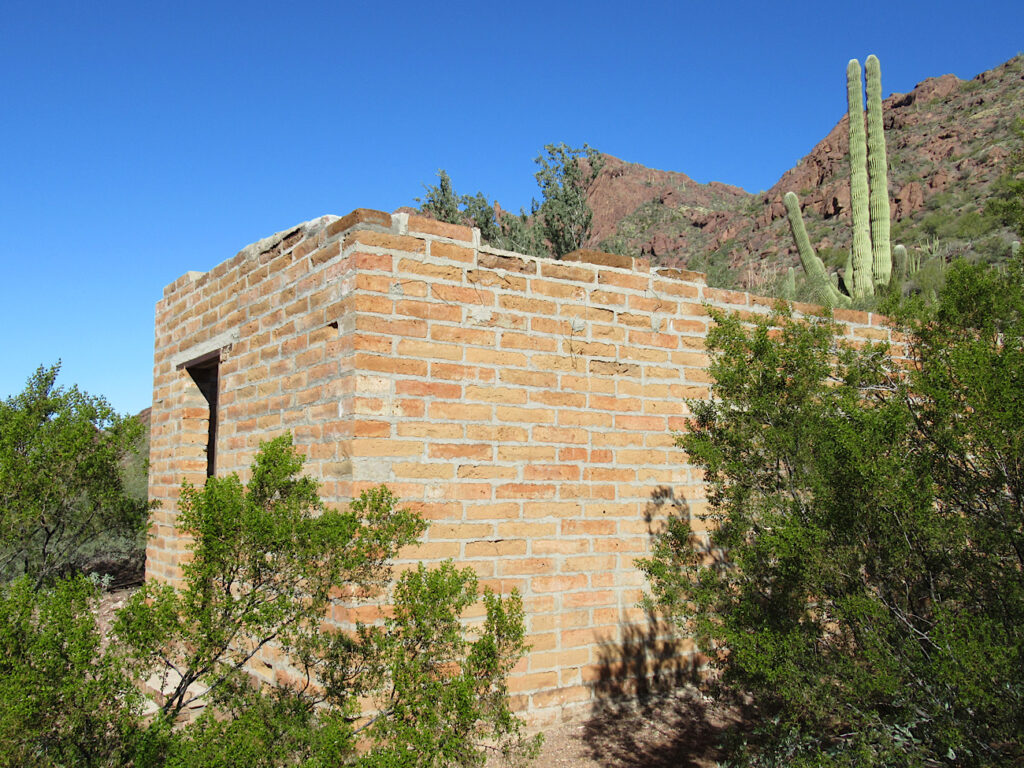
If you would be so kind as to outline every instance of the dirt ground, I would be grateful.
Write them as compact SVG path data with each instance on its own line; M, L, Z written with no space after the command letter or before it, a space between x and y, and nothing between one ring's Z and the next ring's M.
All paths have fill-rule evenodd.
M532 765L542 768L714 768L720 756L715 746L718 734L726 728L741 726L741 720L737 713L718 708L694 688L686 688L674 694L649 697L641 701L624 700L602 704L594 714L574 722L544 729L545 742L539 757Z

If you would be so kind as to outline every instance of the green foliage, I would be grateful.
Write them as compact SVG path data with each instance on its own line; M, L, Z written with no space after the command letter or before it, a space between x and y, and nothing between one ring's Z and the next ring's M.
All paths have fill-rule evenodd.
M539 211L545 237L550 245L553 256L559 258L572 251L583 247L591 231L593 212L587 201L587 194L605 164L599 152L586 144L581 148L571 148L563 143L544 146L544 153L534 160L540 167L535 176L543 196Z
M147 521L148 507L145 499L127 493L121 462L139 445L143 427L136 419L117 416L105 400L81 392L75 387L66 390L55 385L60 365L38 368L23 392L0 403L0 581L27 574L38 588L60 576L86 569L99 544L114 541L136 542Z
M24 576L0 587L0 691L0 766L124 766L146 747L141 727L142 697L116 653L102 649L93 613L98 593L97 584L81 576L57 582L52 588L37 589L33 579Z
M7 653L0 665L0 765L135 765L188 767L301 765L434 766L482 764L487 748L524 755L537 747L520 736L521 723L509 710L505 676L525 650L522 605L517 594L504 599L485 592L483 626L470 626L460 618L477 599L476 575L447 563L435 570L417 569L402 574L390 599L381 590L390 583L390 560L425 530L423 519L401 508L386 487L365 492L344 511L327 508L319 499L314 480L300 475L302 464L287 435L262 445L246 485L235 476L209 479L202 489L184 485L176 527L193 540L193 558L183 565L183 586L150 583L136 593L117 617L106 648L100 642L92 614L95 598L86 581L63 581L38 591L26 580L5 588L0 638ZM371 599L388 601L394 607L387 621L346 631L323 624L324 615ZM244 666L268 650L291 659L270 682L257 687ZM141 697L133 685L146 679L167 693L155 715L140 717ZM198 719L188 723L187 709L205 706Z
M504 212L499 215L483 193L459 196L453 188L449 175L443 169L438 172L439 184L428 187L425 199L417 198L421 212L442 221L473 226L480 229L482 240L495 247L531 255L560 257L583 246L590 234L593 214L586 197L605 162L600 153L588 146L578 149L561 144L545 145L544 153L534 160L540 167L535 176L542 195L542 202L533 201L529 213L523 208L518 215Z
M1015 132L1020 143L1013 155L1008 170L994 186L994 197L988 201L986 211L1007 226L1014 230L1018 236L1024 237L1024 118L1017 120Z
M458 224L462 222L463 215L460 209L461 200L453 189L450 177L446 170L440 169L437 173L439 183L426 188L426 196L422 198L416 198L416 202L421 203L421 212L443 222Z
M721 674L721 695L750 696L757 710L754 733L740 736L727 747L736 765L933 766L1013 765L1024 759L1024 682L1020 674L1024 651L1024 401L1019 396L1024 359L1024 274L1019 263L1004 274L961 262L949 268L945 290L934 307L912 300L899 318L909 338L910 366L896 365L885 348L843 346L828 320L798 321L783 315L752 325L719 313L708 341L712 354L713 402L694 403L691 431L677 440L709 481L710 535L687 519L673 519L643 568L651 582L651 601L713 654Z
M298 476L302 461L291 449L290 435L266 443L255 461L251 480L244 489L237 476L208 479L202 490L186 484L182 491L176 528L194 539L191 561L183 565L184 588L151 582L135 594L120 617L115 631L136 651L143 680L154 674L167 678L173 685L162 710L173 719L198 697L197 689L214 691L244 671L245 664L270 642L305 661L303 674L315 676L330 638L320 631L320 619L332 603L332 591L344 586L368 588L384 586L389 575L387 564L400 547L414 542L426 526L408 511L395 509L395 500L385 488L365 493L345 511L326 509L319 500L315 480Z

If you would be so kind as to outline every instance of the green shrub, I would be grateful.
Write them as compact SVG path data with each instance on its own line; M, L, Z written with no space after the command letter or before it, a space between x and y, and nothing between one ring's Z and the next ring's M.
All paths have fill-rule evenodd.
M510 712L505 677L525 651L522 605L517 593L503 599L485 591L483 626L469 626L460 618L478 598L475 574L446 563L433 571L422 567L402 573L390 598L380 590L390 584L390 560L426 528L419 516L400 508L385 487L366 492L343 512L323 506L287 435L262 445L246 486L235 477L209 478L203 488L183 487L177 523L180 533L193 538L193 558L183 566L183 586L149 583L118 613L108 645L101 644L93 614L96 595L86 580L60 581L39 590L26 578L0 590L0 647L0 766L152 766L323 766L349 763L396 766L480 765L489 749L516 755L533 753L538 742L521 737L521 722ZM393 608L387 621L346 632L323 624L324 615L336 605L370 599L389 601ZM271 647L288 655L292 664L269 683L256 687L245 666ZM154 715L141 717L142 698L134 686L145 679L160 684L167 695ZM200 718L188 723L187 711L204 705Z
M139 445L143 429L136 419L118 416L104 399L80 392L76 387L65 389L55 386L60 364L48 368L40 367L29 380L25 391L0 403L0 581L27 574L38 588L58 577L85 570L98 551L120 543L133 548L146 524L149 509L146 500L130 494L126 486L122 463Z
M80 576L58 581L50 588L37 589L33 579L25 576L0 587L0 687L0 766L116 766L129 764L143 749L142 698L118 653L102 649L94 611L99 592L96 583Z
M1024 758L1024 530L1020 513L1024 499L1024 407L1019 381L1024 365L1024 274L1019 263L1005 275L960 262L947 271L945 288L936 306L911 301L899 318L909 337L910 366L894 364L884 347L842 345L828 321L798 321L784 315L748 326L739 318L718 314L708 342L712 355L713 401L693 403L694 421L678 441L709 482L711 534L704 535L687 519L673 519L650 559L640 562L651 583L651 602L700 643L721 671L721 697L753 701L754 731L737 735L726 747L734 764L765 766L980 766L1016 764Z

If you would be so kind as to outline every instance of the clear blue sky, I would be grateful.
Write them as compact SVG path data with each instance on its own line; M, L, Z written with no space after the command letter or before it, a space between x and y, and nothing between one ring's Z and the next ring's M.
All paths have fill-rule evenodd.
M16 393L37 365L63 359L62 381L105 396L122 412L146 407L151 395L153 310L164 286L189 269L208 270L250 242L309 218L365 207L387 210L412 203L440 167L449 170L458 192L482 191L516 211L536 194L533 159L547 142L586 143L622 159L757 190L768 188L821 138L845 112L844 72L848 59L874 53L882 60L883 92L905 92L926 77L951 72L968 79L1024 50L1024 2L696 3L420 2L248 3L198 2L49 2L6 0L0 13L0 267L0 397Z

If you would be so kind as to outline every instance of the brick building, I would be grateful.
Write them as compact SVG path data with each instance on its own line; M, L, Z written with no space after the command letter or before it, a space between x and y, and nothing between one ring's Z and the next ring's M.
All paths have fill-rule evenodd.
M289 429L328 502L343 503L366 487L385 484L432 523L424 540L404 557L429 562L451 557L500 592L516 588L523 594L531 651L510 681L510 688L537 722L558 718L564 708L583 705L622 667L623 646L634 656L644 616L636 606L644 583L633 562L648 551L652 533L670 508L696 514L706 505L701 479L673 446L672 431L685 427L686 399L708 396L706 305L766 313L773 300L710 288L698 273L652 268L645 260L581 250L558 262L495 250L480 244L478 231L413 216L360 209L342 218L323 217L254 244L207 273L189 272L167 287L157 305L149 496L160 501L147 554L147 576L174 581L188 549L172 528L182 479L201 484L208 473L245 475L260 443ZM852 337L879 339L889 335L876 314L836 312Z

